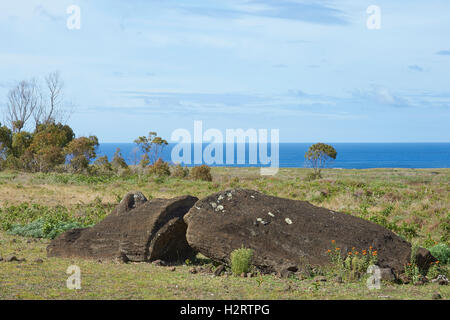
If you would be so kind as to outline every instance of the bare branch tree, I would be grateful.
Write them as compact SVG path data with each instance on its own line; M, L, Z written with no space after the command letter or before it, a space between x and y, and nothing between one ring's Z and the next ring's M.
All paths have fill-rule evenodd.
M35 79L28 81L21 81L14 88L9 91L5 120L10 127L15 132L20 132L26 125L31 116L33 116L36 128L40 124L47 124L53 122L60 122L66 124L74 110L74 104L64 100L63 90L64 84L60 76L59 72L55 71L45 77L44 88L43 90Z
M14 88L9 91L6 114L6 120L13 132L20 132L25 127L27 122L41 103L41 96L35 79L19 82Z
M59 122L67 121L68 117L65 113L64 106L65 105L63 92L64 84L60 76L59 72L56 71L49 74L45 79L45 96L44 103L39 106L39 108L36 108L34 114L33 114L36 124L43 124L55 121L61 121Z

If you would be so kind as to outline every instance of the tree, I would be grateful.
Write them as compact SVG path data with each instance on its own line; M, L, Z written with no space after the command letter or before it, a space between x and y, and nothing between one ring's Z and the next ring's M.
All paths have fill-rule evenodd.
M65 151L69 159L70 164L76 172L80 172L88 168L89 162L97 156L95 151L99 144L97 136L90 136L88 137L83 137L77 138L73 140L66 146Z
M102 156L98 158L97 158L94 163L94 171L96 171L103 174L108 174L112 172L113 168L110 162L109 161L107 156Z
M64 125L60 123L56 124L53 122L47 122L49 123L37 125L35 132L34 131L32 142L29 149L34 156L34 161L36 164L36 170L41 171L48 171L52 169L57 165L64 164L65 158L64 148L74 139L74 132L68 125Z
M331 146L323 143L316 143L311 146L305 154L306 164L313 168L315 177L321 177L321 170L327 166L329 162L337 158L337 153L335 149Z
M56 71L51 73L45 77L44 93L41 93L42 101L34 111L33 116L37 127L40 124L46 124L51 123L56 121L65 123L65 122L70 114L71 113L64 109L71 105L66 101L64 101L64 95L63 93L64 83L62 80L58 71Z
M1 122L0 124L0 159L4 160L11 151L12 143L12 132L8 127L4 126L1 125Z
M34 161L33 162L37 164L35 169L41 172L47 172L53 170L57 165L64 164L65 160L65 155L62 147L53 145L49 145L42 148L33 156Z
M49 145L56 146L63 148L74 139L75 135L71 127L60 123L49 122L47 123L38 125L34 133L32 147L35 152L39 149Z
M150 165L150 162L149 157L147 153L146 153L142 155L139 164L142 168L144 168Z
M128 166L123 157L121 153L121 152L120 148L117 148L114 154L112 161L111 160L112 167L117 169L120 168L127 168Z
M32 79L31 81L20 81L15 87L9 91L6 112L6 121L10 124L10 129L14 132L20 132L25 127L27 122L42 102L41 96L39 90L36 80Z
M22 156L32 143L33 137L31 133L24 131L20 131L22 132L17 132L13 134L12 140L11 149L13 155L18 158Z
M19 82L14 88L9 91L8 96L6 115L5 119L10 128L14 132L19 132L27 127L27 123L33 116L36 128L40 124L44 124L53 123L57 121L65 123L70 115L72 106L69 102L65 101L63 92L64 84L58 72L56 71L51 73L44 78L44 90L37 79L33 79L29 81L24 80Z
M147 154L148 159L151 165L155 164L160 157L165 146L167 146L168 142L160 137L158 137L156 132L149 132L148 137L142 136L134 141L141 149L144 154Z

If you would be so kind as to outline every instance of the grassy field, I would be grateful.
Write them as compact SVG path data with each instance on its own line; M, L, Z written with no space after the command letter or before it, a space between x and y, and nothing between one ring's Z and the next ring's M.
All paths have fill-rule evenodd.
M0 262L0 299L431 299L434 293L439 293L445 300L450 297L450 288L432 283L420 286L384 283L380 290L368 290L364 280L340 283L334 280L332 273L328 274L326 282L316 282L313 276L302 279L282 279L269 275L251 278L243 278L231 276L214 277L209 273L190 273L192 266L179 265L174 272L168 267L160 267L150 264L122 264L105 261L91 261L71 259L47 258L45 249L50 240L24 237L5 231L11 223L25 224L32 222L41 212L50 219L53 212L86 224L98 222L129 191L141 191L149 198L167 198L189 193L200 198L223 189L240 187L254 189L270 195L308 201L316 205L358 216L381 224L414 243L426 247L439 243L449 243L450 225L450 169L409 169L325 170L322 179L307 181L307 169L281 169L275 177L261 177L257 168L212 168L213 182L207 182L173 178L160 178L136 175L127 177L110 176L106 177L63 174L31 174L15 172L0 172L0 222L3 228L0 232L0 256L4 258L13 255L27 260L22 262ZM67 267L74 264L81 268L82 284L81 290L66 289ZM24 205L28 208L33 204L41 205L31 210L24 210ZM204 267L212 265L207 260Z

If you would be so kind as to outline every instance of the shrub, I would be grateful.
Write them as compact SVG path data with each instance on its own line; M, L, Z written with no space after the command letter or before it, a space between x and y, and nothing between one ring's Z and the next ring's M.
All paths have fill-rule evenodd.
M450 278L450 271L448 266L444 265L443 265L437 261L433 263L432 262L430 268L428 269L427 276L428 279L434 279L438 277L440 275L442 275L448 278L449 276Z
M103 156L96 159L93 166L89 169L91 170L90 173L93 174L107 174L112 172L113 170L111 163L108 160L107 156Z
M239 183L240 181L239 177L233 177L230 182L230 186L233 188L235 188L239 187Z
M75 228L89 227L97 223L107 215L112 206L104 206L99 198L91 204L87 205L77 205L74 209L70 210L65 207L59 206L53 208L41 205L24 203L17 206L11 206L0 209L0 228L10 233L28 237L49 238L53 239L64 231Z
M128 166L121 153L120 148L117 148L114 154L113 158L111 162L112 167L116 169L120 169L120 168L124 169L128 168Z
M205 165L200 165L202 166L197 166L192 168L191 171L191 175L194 180L211 181L212 181L211 169L209 166Z
M253 258L253 251L252 249L244 248L243 246L239 249L234 250L231 254L231 269L233 274L237 275L241 275L242 273L246 273L250 271L252 256Z
M443 243L441 243L434 246L429 249L430 253L442 264L448 264L450 261L450 248L447 244Z
M149 171L148 169L149 174L154 175L160 177L168 176L170 175L170 171L169 164L161 159L158 159L154 164L150 166Z
M181 166L180 164L177 165L172 168L171 176L172 175L173 177L182 178L186 178L189 174L189 169L186 167Z
M78 222L51 221L40 218L28 224L24 225L13 225L8 232L10 234L18 235L26 237L42 238L46 238L53 239L62 233L66 231L71 229L87 227L82 224Z
M321 174L322 173L318 172L312 171L314 172L309 172L306 177L305 180L307 181L311 181L322 178Z
M129 177L133 175L133 171L129 168L131 167L128 167L124 168L119 168L117 171L117 175L120 177Z
M337 247L336 242L332 239L332 244L333 248L327 251L331 263L341 274L344 277L348 280L355 280L359 278L366 273L369 266L377 264L378 257L378 253L370 246L367 250L365 249L359 251L355 248L348 252L344 259L341 254L341 249Z
M405 267L405 274L406 274L408 278L412 279L413 284L414 283L418 281L422 278L422 276L426 275L426 271L420 268L419 267L417 263L417 251L419 247L418 246L414 244L411 250L410 261Z

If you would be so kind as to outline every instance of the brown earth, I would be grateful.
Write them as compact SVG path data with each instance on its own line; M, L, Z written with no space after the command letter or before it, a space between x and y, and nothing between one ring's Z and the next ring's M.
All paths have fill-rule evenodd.
M243 246L254 250L253 263L260 270L270 272L301 269L307 265L327 265L330 261L327 250L332 248L332 239L344 255L354 247L360 252L372 246L378 253L378 265L383 268L391 268L397 272L401 272L410 260L411 244L379 225L350 215L314 206L307 202L281 198L265 195L256 191L241 189L236 189L213 194L197 202L183 218L188 225L186 237L188 242L193 248L211 259L228 264L231 252ZM434 259L426 249L421 249L419 260L426 264Z
M119 258L123 261L151 261L159 259L166 261L183 261L188 258L192 258L196 254L187 243L185 235L187 227L182 218L198 199L191 196L183 196L171 199L153 199L149 201L139 192L127 194L116 208L103 220L91 228L69 230L52 241L47 248L47 256L94 258L99 259L110 259Z

